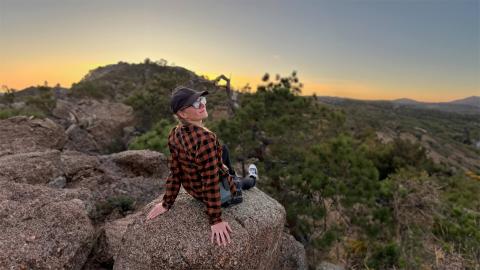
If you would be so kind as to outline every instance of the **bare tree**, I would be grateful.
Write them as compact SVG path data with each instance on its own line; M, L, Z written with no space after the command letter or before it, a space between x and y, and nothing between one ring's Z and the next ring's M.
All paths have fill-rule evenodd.
M228 78L224 75L223 74L219 76L213 81L215 84L216 85L220 80L224 80L226 82L226 86L225 87L228 99L228 113L231 117L232 116L236 113L235 112L236 96L231 89L230 78Z

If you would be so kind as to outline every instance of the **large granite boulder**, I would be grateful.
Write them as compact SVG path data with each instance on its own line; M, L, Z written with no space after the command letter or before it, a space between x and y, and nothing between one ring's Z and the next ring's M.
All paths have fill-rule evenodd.
M0 177L3 177L11 181L33 184L46 184L63 175L62 163L60 157L60 151L56 150L46 150L46 151L23 153L10 155L0 156Z
M109 163L113 163L124 171L124 173L139 176L139 175L149 177L147 176L152 176L164 178L168 175L167 158L161 153L156 151L146 150L128 150L108 155L100 156L102 163L106 164Z
M0 176L9 181L47 186L61 189L82 188L89 191L92 196L90 202L98 211L90 212L95 219L105 217L111 213L111 204L130 202L131 210L141 207L155 198L162 192L165 178L168 174L167 159L162 153L148 150L133 150L102 156L86 154L81 152L68 150L61 152L57 150L46 150L48 151L24 153L0 156Z
M113 148L118 147L114 145L124 136L124 128L135 124L135 120L133 108L122 103L108 101L106 100L84 99L59 99L56 104L56 108L51 113L56 117L58 122L65 128L68 138L65 149L91 153L107 153Z
M99 235L88 262L87 262L90 268L95 268L106 267L111 268L114 263L119 250L122 245L122 240L125 233L129 225L133 223L143 215L142 210L133 214L131 214L123 218L112 221L106 222L103 227L99 231ZM153 202L157 202L156 200Z
M72 124L67 128L65 132L68 138L68 139L65 145L65 149L69 150L80 151L86 153L90 153L92 154L100 152L101 148L96 141L93 135L91 134L85 129L76 124Z
M99 156L86 154L82 152L67 150L61 152L61 160L63 167L63 171L69 182L74 181L78 181L82 179L82 177L86 177L95 173L100 165L100 161L98 157Z
M61 150L66 142L66 136L63 127L57 124L48 118L42 119L36 119L31 117L21 116L17 116L6 119L0 121L0 156L10 154L43 151L50 149L56 149Z
M285 230L282 236L282 241L280 247L280 255L278 259L274 268L271 269L280 270L307 270L308 266L307 265L306 254L304 246Z
M167 159L162 153L148 150L131 150L108 155L98 156L94 156L73 151L65 151L62 157L64 164L64 169L68 179L67 188L85 188L91 191L94 198L97 203L102 204L110 200L125 198L133 200L132 210L143 206L155 198L162 192L165 178L168 174Z
M0 179L0 269L81 269L94 243L94 229L87 214L88 208L87 203L82 200L87 195L81 190L59 190L37 185L24 184Z
M136 218L124 221L128 226L124 233L121 241L113 237L109 240L115 260L113 268L117 270L126 269L230 269L273 269L279 257L286 215L284 207L276 201L255 187L250 190L244 192L244 202L223 210L222 219L228 222L233 231L231 234L232 242L224 248L210 242L210 227L203 203L196 200L186 193L182 188L172 209L152 220L145 221L145 217L153 203L147 205ZM123 231L117 228L110 230Z

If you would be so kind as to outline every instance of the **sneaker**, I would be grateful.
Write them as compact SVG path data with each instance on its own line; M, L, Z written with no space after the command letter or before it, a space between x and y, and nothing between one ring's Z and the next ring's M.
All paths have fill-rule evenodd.
M258 177L258 172L257 168L254 164L250 164L248 168L249 176L251 176L255 178L256 180Z

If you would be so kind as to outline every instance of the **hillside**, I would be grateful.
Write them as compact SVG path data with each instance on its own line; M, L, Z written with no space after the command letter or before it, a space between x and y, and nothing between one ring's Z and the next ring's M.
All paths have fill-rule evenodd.
M318 97L320 102L344 109L348 116L347 125L358 133L369 130L375 132L381 140L387 142L399 137L418 142L429 151L428 154L435 162L444 163L467 170L480 170L480 149L477 145L480 141L480 108L478 112L470 111L465 114L437 108L426 105L408 106L419 103L411 100L402 102L407 106L399 105L399 101L365 101L349 99ZM467 105L463 110L467 110L472 105Z
M466 98L453 101L452 101L449 103L460 104L472 106L480 107L480 96L471 96Z

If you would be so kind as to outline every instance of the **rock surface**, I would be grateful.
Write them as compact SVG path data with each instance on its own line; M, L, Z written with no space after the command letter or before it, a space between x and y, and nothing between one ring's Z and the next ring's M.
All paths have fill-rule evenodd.
M163 154L155 151L145 150L132 150L103 156L91 155L75 151L46 150L42 152L32 152L0 156L0 176L9 181L39 185L43 185L59 189L83 188L90 191L89 203L93 205L105 203L109 200L120 200L124 199L133 200L132 208L141 207L151 201L162 192L164 180L168 174L167 159ZM97 213L88 212L97 217L104 215L103 210Z
M56 149L61 150L66 142L66 136L63 127L57 124L48 118L44 119L34 119L24 116L18 116L0 120L0 156L8 154L24 153L31 152L42 151L50 149Z
M46 184L63 175L62 165L60 157L60 151L56 150L46 150L48 151L24 153L1 156L0 159L0 176L10 180L11 181L33 184Z
M86 260L94 241L94 230L87 213L87 207L83 201L77 198L87 196L80 190L56 190L41 186L17 183L1 179L0 186L0 269L81 269Z
M142 211L129 215L123 218L108 222L101 228L97 242L93 249L91 258L90 259L90 265L105 265L112 266L115 260L119 250L122 245L122 240L125 233L129 225L133 223L137 219L142 217Z
M131 150L110 155L96 156L70 151L63 155L62 159L65 163L65 171L70 180L66 183L68 188L85 188L90 190L96 202L104 202L109 199L113 199L121 197L127 197L133 199L135 203L134 208L142 207L155 198L162 192L164 181L163 179L168 175L167 160L163 154L155 151L145 150Z
M282 235L281 243L280 248L280 255L273 269L280 270L307 270L308 266L307 267L306 255L305 250L302 244L296 240L293 236L284 231Z
M133 175L138 176L140 175L144 176L148 176L165 177L169 174L166 171L169 169L165 166L167 160L165 156L161 153L156 151L144 150L129 150L104 156L101 156L101 159L105 164L108 160L114 163L125 171Z
M203 203L194 199L182 189L172 209L153 220L145 221L145 216L149 210L147 206L142 212L127 228L117 254L113 269L242 269L273 269L280 254L280 248L286 215L282 205L255 187L250 190L244 192L244 202L223 210L222 219L227 221L232 229L232 242L226 247L220 247L210 242L210 227Z
M68 178L68 182L77 181L81 180L83 176L93 174L98 167L100 166L100 162L98 157L94 155L89 155L81 152L75 151L66 150L61 153L61 161L63 165L63 169L66 177Z
M65 149L70 150L78 151L92 154L100 152L101 148L96 141L93 135L88 132L87 130L82 128L76 124L73 124L67 128L65 132L68 138L68 139L65 145Z
M69 99L71 100L58 99L56 106L52 113L58 119L57 121L65 128L68 138L65 149L79 151L89 153L107 153L116 143L116 139L122 138L125 127L134 125L135 119L132 107L121 103L103 100L101 101L93 99Z

